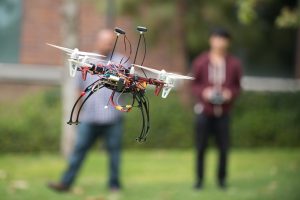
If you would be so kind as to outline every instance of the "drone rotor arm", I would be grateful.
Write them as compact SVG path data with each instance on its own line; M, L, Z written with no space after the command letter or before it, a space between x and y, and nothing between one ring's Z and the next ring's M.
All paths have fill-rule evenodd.
M106 57L106 56L99 54L91 52L79 51L78 52L79 55L87 56L102 57Z
M159 74L161 73L161 71L147 67L139 65L134 64L131 66L133 66L143 69L147 70L154 73Z
M178 74L171 73L167 73L167 76L174 79L179 79L194 80L195 78L194 77L186 76Z
M57 48L66 52L71 53L75 50L73 50L68 48L55 45L48 43L46 43L46 44L55 48Z
M71 59L73 62L83 66L90 67L90 68L93 67L91 64L85 62L79 61L72 59Z
M87 56L102 57L106 57L106 56L95 53L90 52L80 51L77 49L77 53L78 55ZM62 50L70 54L68 54L68 55L73 53L75 50L76 49L71 49L64 47L63 47L56 45L48 43L45 43L48 45Z

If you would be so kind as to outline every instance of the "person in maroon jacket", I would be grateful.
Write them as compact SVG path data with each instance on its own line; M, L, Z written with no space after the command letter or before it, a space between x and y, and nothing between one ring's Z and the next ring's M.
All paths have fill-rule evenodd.
M196 174L197 176L195 188L197 189L201 189L203 184L204 160L205 151L207 146L209 136L212 132L215 136L219 154L218 183L221 188L226 188L226 177L229 143L229 125L230 119L229 114L233 103L240 93L240 83L242 71L240 61L236 58L228 53L231 37L228 31L221 28L219 28L212 31L209 40L210 50L198 56L193 63L193 71L195 78L194 82L192 84L192 89L193 93L197 99L197 103L195 106L195 111L197 115L196 124L196 147L197 151Z

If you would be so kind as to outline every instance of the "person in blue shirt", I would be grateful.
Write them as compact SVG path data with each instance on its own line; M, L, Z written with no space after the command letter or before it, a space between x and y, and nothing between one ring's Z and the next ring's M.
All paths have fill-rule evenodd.
M109 189L115 191L121 189L120 176L121 149L121 145L123 129L123 124L122 113L113 107L108 105L108 101L112 91L106 88L102 88L89 98L89 99L83 107L79 118L80 122L77 131L77 135L74 149L69 159L68 165L61 178L60 182L56 183L49 183L48 187L53 190L61 192L69 191L74 182L88 151L98 138L104 138L106 148L109 158L109 174L108 185ZM107 60L109 59L115 40L115 35L113 31L104 29L98 33L96 43L97 53L105 55ZM87 78L84 82L81 77L81 73L78 73L75 79L76 85L80 94L88 85L97 80L97 76L87 75ZM114 53L112 61L116 63L120 62L123 56L117 53Z

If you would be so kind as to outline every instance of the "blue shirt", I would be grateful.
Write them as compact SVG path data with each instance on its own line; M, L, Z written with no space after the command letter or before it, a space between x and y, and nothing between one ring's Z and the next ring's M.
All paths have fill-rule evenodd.
M109 103L109 99L113 91L104 87L96 92L87 100L82 109L79 117L79 121L81 122L101 124L101 125L106 124L111 124L116 122L123 116L122 112L117 110ZM88 86L92 83L100 78L96 75L87 74L86 81L82 80L81 72L77 72L75 79L77 88L82 91ZM122 55L115 53L113 57L112 62L119 63L123 57ZM125 64L126 68L130 64ZM107 55L107 59L111 58ZM127 59L124 57L123 61ZM117 99L117 92L115 96ZM88 96L86 94L84 97ZM104 107L109 106L106 108Z

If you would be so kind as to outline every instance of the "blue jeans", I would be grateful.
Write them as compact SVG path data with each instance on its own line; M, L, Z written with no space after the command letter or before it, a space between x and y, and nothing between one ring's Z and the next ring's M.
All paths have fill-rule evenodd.
M110 174L108 182L109 187L120 187L120 182L119 178L120 172L119 168L120 164L122 132L123 124L121 119L117 122L112 124L104 125L95 124L87 123L81 123L78 128L76 143L73 152L70 157L67 169L62 176L61 183L65 185L70 187L73 183L80 168L85 158L87 152L90 148L95 142L98 137L104 137L105 141L105 145L109 155L109 172Z

